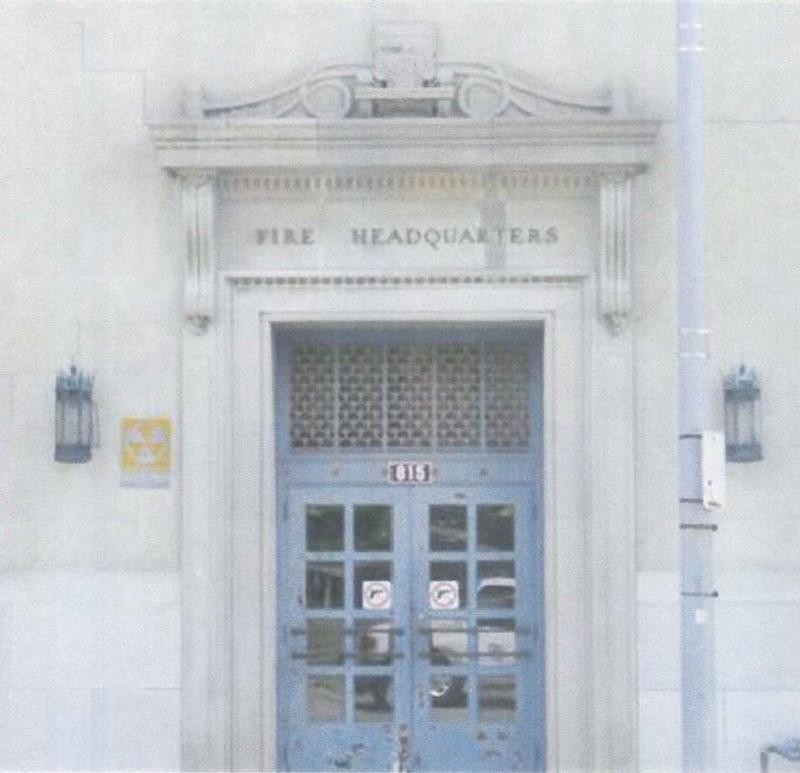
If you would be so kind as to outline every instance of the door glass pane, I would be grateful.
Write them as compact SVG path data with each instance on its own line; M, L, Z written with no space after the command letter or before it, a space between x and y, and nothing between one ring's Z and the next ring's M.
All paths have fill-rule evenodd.
M430 644L430 660L433 665L450 665L465 662L468 645L468 638L464 620L454 620L432 619L431 623Z
M477 509L478 539L478 551L514 551L514 532L515 510L513 505L479 505Z
M353 602L356 609L364 609L363 596L365 589L364 584L373 581L391 581L392 577L391 568L391 562L387 561L367 561L354 563L354 597Z
M515 620L507 619L484 619L478 621L478 650L481 654L481 664L500 664L513 662L513 658L506 656L515 651L516 645Z
M382 505L356 505L354 509L354 543L356 551L392 551L392 510L390 506Z
M429 510L429 547L431 551L463 551L467 549L467 510L465 506L459 505L432 505Z
M341 665L344 660L344 619L311 619L307 621L307 664L312 665Z
M323 676L309 676L306 683L307 687L307 712L309 720L320 722L339 722L344 721L344 680L342 676Z
M355 676L354 683L355 711L355 722L384 722L391 721L393 712L392 677L388 676Z
M467 676L445 674L431 676L429 689L431 704L431 717L434 721L443 722L464 722L468 720L468 699Z
M316 552L321 551L340 551L344 549L344 507L336 505L307 505L306 510L306 546L308 551Z
M388 665L392 663L393 640L391 620L359 620L356 625L356 665Z
M485 722L503 722L515 720L516 704L516 685L514 676L480 676L479 681L479 720Z
M328 608L342 608L344 599L344 566L342 562L322 562L308 561L306 567L306 606L313 609Z
M430 563L429 608L434 609L465 608L467 600L467 562L434 561ZM450 606L442 593L437 596L434 586L437 581L448 581L455 590L457 597L457 603Z
M515 567L513 561L478 561L478 585L477 604L479 608L512 608L515 604Z

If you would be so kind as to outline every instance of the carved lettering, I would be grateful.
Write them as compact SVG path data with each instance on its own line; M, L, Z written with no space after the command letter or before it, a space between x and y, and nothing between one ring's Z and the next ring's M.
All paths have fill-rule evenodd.
M280 245L312 245L315 243L314 238L314 228L300 228L282 227L280 228L262 228L256 229L255 235L256 243L260 245L266 244L275 246Z
M359 246L411 246L423 244L434 251L446 247L472 245L514 245L519 246L557 243L559 239L558 225L550 225L546 229L531 227L524 228L520 226L491 228L466 226L442 228L434 227L370 227L350 228L350 243ZM255 240L257 245L280 246L308 246L316 243L315 228L271 227L255 229Z

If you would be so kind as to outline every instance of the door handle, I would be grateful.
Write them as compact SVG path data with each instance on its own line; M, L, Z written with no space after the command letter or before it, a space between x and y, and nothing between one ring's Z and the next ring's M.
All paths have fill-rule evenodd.
M485 628L473 627L455 628L440 628L428 626L417 627L417 634L450 634L491 633L492 630ZM507 633L513 633L525 636L529 635L533 632L529 626L521 626L513 629L500 629L494 632Z
M382 653L381 655L370 657L369 654L353 652L345 652L337 655L336 658L351 659L362 658L365 664L374 665L380 665L380 661L386 659L398 660L404 658L405 654L401 652L391 653ZM306 651L292 651L290 654L292 659L299 660L304 660L315 657L320 657L313 653L309 653ZM319 663L319 665L335 665L331 663Z
M377 633L384 634L384 633L399 636L405 635L405 628L390 627L388 628L381 628L376 630ZM308 628L294 627L289 631L292 636L304 636L308 634ZM344 634L354 634L362 632L354 628L344 628L340 630ZM362 618L368 622L371 618Z
M497 660L504 658L522 659L530 657L530 651L526 650L505 651L499 650L497 651L473 651L454 653L453 659L470 659L491 658ZM417 654L419 658L431 660L441 660L447 657L444 653L433 651L424 651ZM439 663L436 665L453 665L449 663Z

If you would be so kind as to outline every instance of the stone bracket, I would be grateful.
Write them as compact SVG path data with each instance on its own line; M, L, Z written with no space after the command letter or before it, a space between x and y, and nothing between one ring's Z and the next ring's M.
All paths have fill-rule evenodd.
M627 171L611 172L600 175L600 243L598 272L599 310L611 333L615 335L621 331L628 321L631 309L631 202L632 174Z
M188 325L198 334L204 332L214 316L217 259L215 247L214 228L216 197L216 171L207 169L189 169L180 170L183 210L183 225L185 245L184 314Z

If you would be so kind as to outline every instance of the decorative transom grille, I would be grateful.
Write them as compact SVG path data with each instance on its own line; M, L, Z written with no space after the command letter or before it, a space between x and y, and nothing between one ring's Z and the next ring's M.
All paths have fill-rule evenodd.
M530 395L531 382L529 349L522 345L493 344L387 345L313 345L294 346L290 358L290 443L294 449L321 450L340 448L367 451L402 449L441 449L498 451L528 448L531 434Z

